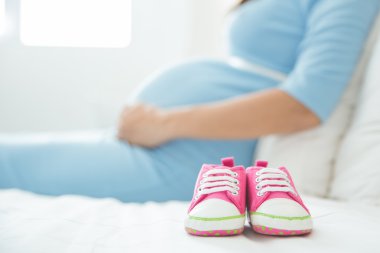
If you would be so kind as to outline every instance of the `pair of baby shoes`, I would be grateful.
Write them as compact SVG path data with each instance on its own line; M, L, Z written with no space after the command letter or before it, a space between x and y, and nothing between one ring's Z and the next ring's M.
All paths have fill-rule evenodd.
M269 168L267 161L256 161L255 165L246 169L242 166L235 166L233 157L222 159L222 165L204 164L199 173L196 183L193 197L188 212L188 216L185 222L185 228L188 233L200 236L225 236L241 234L244 228L247 209L249 222L254 231L261 234L285 236L306 234L311 232L312 226L312 220L309 212L296 190L289 172L285 167L275 168Z

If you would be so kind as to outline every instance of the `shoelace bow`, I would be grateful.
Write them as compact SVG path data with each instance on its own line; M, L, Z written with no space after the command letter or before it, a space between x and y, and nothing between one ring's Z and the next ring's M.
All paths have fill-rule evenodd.
M258 191L257 195L259 196L263 196L266 192L290 192L295 195L297 195L297 194L293 187L290 183L290 181L287 174L283 171L279 169L275 168L263 168L256 172L256 179L255 179L257 183L256 188Z
M216 169L211 169L203 174L203 178L200 182L200 184L197 190L197 193L195 197L197 200L201 195L208 194L218 192L227 191L231 192L233 195L237 195L240 189L238 185L239 183L238 177L238 173L234 172L229 169L214 168ZM227 175L219 175L221 174L229 174Z

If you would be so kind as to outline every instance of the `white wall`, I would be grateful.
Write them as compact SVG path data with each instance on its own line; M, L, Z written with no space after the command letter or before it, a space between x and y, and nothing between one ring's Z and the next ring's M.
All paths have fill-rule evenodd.
M75 130L110 126L114 123L123 102L128 93L150 73L168 64L172 64L187 57L203 55L216 56L220 55L222 50L222 30L225 13L234 1L228 0L133 0L132 33L132 44L126 49L62 48L28 47L21 44L19 37L19 0L6 0L6 10L9 20L7 33L0 35L0 132Z

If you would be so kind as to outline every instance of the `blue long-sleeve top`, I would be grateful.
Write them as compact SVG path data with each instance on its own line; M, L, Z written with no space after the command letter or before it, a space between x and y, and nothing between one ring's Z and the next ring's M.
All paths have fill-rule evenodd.
M315 113L322 121L326 120L334 109L351 77L359 58L372 24L379 10L380 0L253 0L248 2L234 12L228 35L229 41L229 50L232 55L240 57L246 60L287 74L288 78L279 84L279 88L291 95Z

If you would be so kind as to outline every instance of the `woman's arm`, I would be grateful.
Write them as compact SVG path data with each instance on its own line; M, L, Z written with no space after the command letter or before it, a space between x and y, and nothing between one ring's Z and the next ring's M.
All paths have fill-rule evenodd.
M288 133L301 131L318 125L319 121L317 116L293 98L281 90L275 89L246 95L218 103L202 105L191 108L175 111L168 115L169 121L178 137L191 138L222 139L251 139L266 135L278 133Z
M299 102L283 91L275 89L265 91L246 95L232 99L210 104L205 104L191 107L181 108L163 111L156 108L144 105L139 105L125 108L120 121L119 132L119 138L134 144L149 147L155 147L167 141L179 138L222 139L251 139L270 134L281 133L289 133L303 130L319 125L319 120L317 116Z

